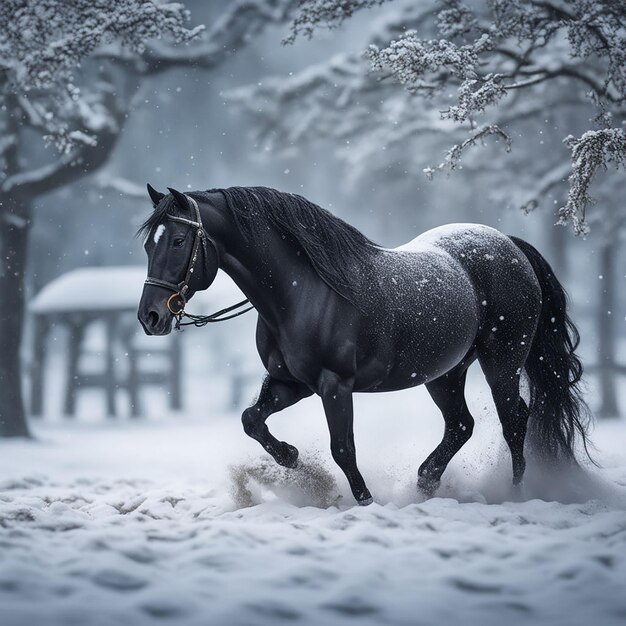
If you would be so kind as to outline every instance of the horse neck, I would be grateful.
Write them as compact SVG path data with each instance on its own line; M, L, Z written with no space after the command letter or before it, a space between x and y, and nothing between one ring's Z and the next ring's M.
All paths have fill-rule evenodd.
M229 275L254 306L265 322L274 327L288 314L295 303L297 296L296 286L303 284L306 280L320 280L303 252L298 254L292 245L276 232L273 227L261 227L259 233L252 238L244 237L230 212L223 208L203 211L203 222L208 235L212 238L218 249L220 260L220 268Z

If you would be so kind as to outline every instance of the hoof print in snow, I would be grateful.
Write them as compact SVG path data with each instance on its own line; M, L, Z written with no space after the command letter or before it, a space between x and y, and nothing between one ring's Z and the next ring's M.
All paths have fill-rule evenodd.
M372 616L380 612L379 608L366 602L360 598L346 598L346 599L324 605L324 608L342 616L351 617L361 617Z
M93 582L99 586L121 592L134 591L144 588L149 583L145 580L118 570L102 570L93 576Z
M479 594L500 594L503 590L502 586L497 584L493 584L460 578L455 578L451 580L452 585L458 589L465 592Z
M271 602L257 603L252 603L247 606L255 616L262 616L268 620L285 621L297 620L303 617L301 613L288 606L278 602L270 601Z
M153 602L146 603L141 607L143 612L150 616L155 618L164 619L180 617L185 612L181 607L166 601L151 601Z

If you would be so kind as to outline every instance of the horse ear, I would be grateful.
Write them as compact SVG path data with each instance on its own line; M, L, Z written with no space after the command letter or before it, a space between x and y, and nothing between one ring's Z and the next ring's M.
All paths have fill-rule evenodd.
M147 186L148 193L155 207L156 207L165 195L165 194L161 193L156 190L148 183Z
M168 188L168 189L175 199L181 208L186 209L190 208L188 200L186 195L172 188Z

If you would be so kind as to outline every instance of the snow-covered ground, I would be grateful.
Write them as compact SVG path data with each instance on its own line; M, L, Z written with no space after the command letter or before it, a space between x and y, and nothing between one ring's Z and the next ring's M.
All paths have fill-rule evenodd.
M325 422L318 399L310 399L269 419L274 434L300 448L302 468L288 472L266 462L258 445L244 436L237 415L217 414L203 416L196 405L191 413L138 421L45 421L34 425L36 441L0 441L0 625L5 626L173 624L180 625L318 624L571 625L592 623L607 626L626 623L626 422L601 423L595 434L603 477L587 485L530 471L524 501L511 502L509 464L485 386L476 375L467 394L478 424L474 437L449 468L438 497L422 502L415 491L416 469L441 436L442 422L424 390L356 397L356 429L359 463L376 502L368 507L355 507L346 482L330 459ZM532 498L547 493L564 501L583 500L570 504Z

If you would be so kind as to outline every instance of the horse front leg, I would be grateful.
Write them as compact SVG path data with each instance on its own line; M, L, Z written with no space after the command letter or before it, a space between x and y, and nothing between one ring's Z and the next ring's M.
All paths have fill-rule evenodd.
M245 410L242 415L242 422L245 433L260 443L263 447L280 465L290 468L296 468L299 451L293 446L277 439L270 433L266 423L269 416L296 403L300 400L311 395L311 390L302 383L281 381L268 375L264 381L257 400L253 405Z
M345 474L358 505L367 505L372 503L372 497L357 466L353 427L353 401L352 397L353 385L353 379L342 379L336 374L325 369L320 378L319 392L322 399L330 434L331 453L335 461Z

